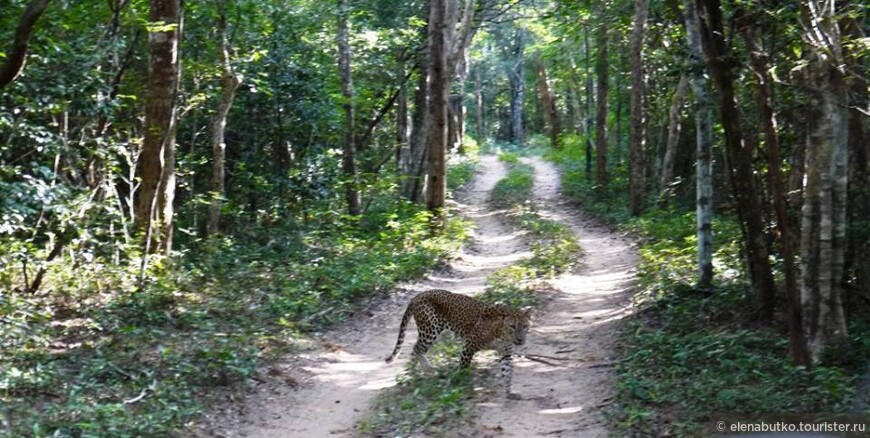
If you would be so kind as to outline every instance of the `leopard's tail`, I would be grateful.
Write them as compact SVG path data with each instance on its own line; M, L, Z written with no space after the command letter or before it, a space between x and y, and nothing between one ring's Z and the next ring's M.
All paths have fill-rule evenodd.
M398 337L396 345L391 355L384 360L388 363L393 361L399 354L401 350L405 335L406 330L410 319L412 315L410 304L406 309L404 313L400 324Z

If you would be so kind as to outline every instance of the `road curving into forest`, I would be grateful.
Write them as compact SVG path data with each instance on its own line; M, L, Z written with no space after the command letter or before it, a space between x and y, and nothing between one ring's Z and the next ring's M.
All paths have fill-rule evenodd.
M569 226L576 234L584 254L582 264L578 269L548 281L556 293L546 304L535 312L532 329L523 352L532 359L518 359L514 372L514 390L522 396L521 400L507 400L495 393L476 401L475 431L463 432L465 436L488 437L609 437L603 410L612 400L615 392L614 353L618 327L630 311L630 295L635 282L636 253L629 240L603 227L570 204L560 193L560 176L556 166L537 157L522 160L535 168L534 198L542 216Z
M366 417L379 390L394 385L396 377L404 368L416 336L415 328L409 328L405 354L391 365L382 361L394 347L400 318L408 301L419 291L436 288L473 295L483 291L487 274L532 255L521 231L510 224L505 211L492 209L488 201L492 189L507 171L494 155L486 155L481 158L481 169L453 206L475 226L470 240L447 268L430 274L417 283L405 285L387 299L377 301L344 324L322 334L313 349L286 358L267 372L269 376L247 394L243 403L230 403L209 414L202 436L274 438L357 436L355 424ZM532 357L515 359L514 390L520 394L521 400L507 400L499 390L477 392L473 401L472 421L455 430L457 436L491 437L582 436L608 436L601 409L612 399L615 380L612 368L615 335L619 322L628 312L628 299L633 282L636 256L628 241L599 226L568 205L559 193L559 175L554 166L535 157L524 160L535 167L534 197L545 217L567 224L576 232L584 253L584 263L578 270L549 281L554 291L553 298L535 312L528 342L521 352Z

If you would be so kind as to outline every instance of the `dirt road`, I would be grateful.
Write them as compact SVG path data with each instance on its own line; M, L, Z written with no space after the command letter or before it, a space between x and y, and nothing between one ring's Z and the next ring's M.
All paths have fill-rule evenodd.
M488 201L490 191L506 172L503 164L490 155L482 157L480 172L459 199L458 210L476 225L471 240L447 269L428 275L423 281L403 287L389 298L372 304L372 311L363 312L335 329L323 334L316 349L289 358L271 369L272 378L252 390L241 408L241 418L220 420L220 412L210 414L215 421L207 434L226 437L310 437L355 436L354 425L364 418L378 390L395 384L395 379L409 356L407 352L391 365L382 360L393 348L401 315L408 300L420 291L437 287L471 295L482 291L487 274L531 255L521 233L504 218L505 212L491 210ZM558 193L558 171L550 164L534 158L526 160L535 167L535 198L547 216L573 227L585 252L584 266L575 273L550 281L557 293L544 307L536 311L526 351L538 360L518 359L515 363L514 388L524 399L513 401L500 397L501 391L482 391L474 402L475 420L469 430L455 431L465 436L509 436L524 437L547 436L607 436L599 408L608 402L613 390L611 359L616 324L626 313L628 290L632 282L635 257L627 242L604 229L592 225L564 203ZM415 329L411 328L405 346L413 345Z

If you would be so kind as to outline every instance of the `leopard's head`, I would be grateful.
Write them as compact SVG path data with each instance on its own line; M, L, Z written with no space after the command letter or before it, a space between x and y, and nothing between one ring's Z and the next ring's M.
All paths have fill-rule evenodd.
M527 308L518 312L511 319L510 324L510 328L513 334L513 343L518 346L524 344L526 340L526 336L530 326L531 308Z

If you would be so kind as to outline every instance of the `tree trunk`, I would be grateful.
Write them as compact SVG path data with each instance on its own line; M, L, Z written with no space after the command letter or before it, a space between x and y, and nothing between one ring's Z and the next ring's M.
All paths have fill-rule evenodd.
M719 91L719 99L730 180L737 203L737 211L741 224L745 246L745 251L751 283L757 299L759 320L770 321L773 316L776 294L767 247L767 237L765 233L764 214L758 186L754 173L753 164L755 149L755 138L745 137L740 123L741 119L733 85L734 79L733 66L735 62L729 47L725 41L721 8L719 0L702 0L698 6L703 6L698 15L703 18L702 40L707 64L711 76Z
M436 214L436 222L440 223L443 218L443 209L445 198L445 155L447 143L447 124L448 108L449 74L447 70L447 44L451 37L452 23L448 21L450 0L431 0L428 33L429 61L428 65L429 83L429 112L430 122L426 143L428 156L427 207Z
M507 76L509 80L511 93L510 98L510 113L511 141L518 145L524 144L523 116L523 105L525 89L524 66L524 51L525 43L524 30L520 27L516 32L513 43L511 48L512 64L508 66Z
M849 119L848 138L850 152L849 159L849 197L848 201L850 232L847 239L850 244L846 265L850 267L857 292L865 297L870 297L870 142L867 137L870 132L870 92L867 85L867 68L870 55L865 52L849 54L847 68L852 77L847 81L850 100L848 115ZM855 16L846 15L843 25L843 33L856 40L864 36L859 15Z
M580 95L582 90L577 73L577 67L572 55L570 59L571 64L569 78L566 84L566 104L569 116L568 126L571 133L581 132L585 132L585 125L582 121L585 116L583 107L581 106Z
M396 112L396 168L397 174L401 174L406 167L405 161L409 159L409 149L408 144L409 140L408 123L408 81L403 81L400 87L399 93L397 97Z
M802 6L802 14L807 27L804 34L808 64L804 67L802 80L810 97L815 114L807 119L811 124L806 146L806 157L801 230L801 274L800 283L804 330L806 335L810 357L814 363L842 359L848 344L843 299L842 283L845 246L848 152L847 118L845 108L847 102L842 67L844 63L839 28L836 20L833 0L810 0Z
M666 206L670 197L670 185L674 177L674 169L681 128L681 112L689 86L689 82L687 76L683 74L680 78L670 103L668 127L668 134L665 152L662 165L659 200L662 207ZM699 67L703 68L703 64L692 67L694 68ZM704 102L704 105L709 105L709 102ZM700 56L700 46L698 46L699 52Z
M428 107L429 98L428 79L428 47L419 54L417 64L419 72L414 98L414 108L411 121L412 130L409 140L409 152L405 167L402 173L403 177L403 193L405 198L412 202L417 203L421 201L423 188L425 183L424 177L426 168L426 137L430 123Z
M11 49L6 54L5 58L0 66L0 90L16 79L23 69L26 62L27 51L31 35L37 22L47 7L49 0L33 0L26 8L18 24Z
M464 136L464 110L462 94L450 94L448 101L448 135L447 150L451 152L455 150L462 154L462 140Z
M713 201L712 149L713 143L712 114L707 82L704 73L703 52L700 33L700 20L693 0L684 0L684 13L689 51L689 76L681 78L674 100L674 102L687 81L691 86L695 100L696 154L696 223L697 245L698 281L699 287L708 288L713 278L713 237L712 233ZM672 118L678 118L679 108L674 112L675 105L672 101L671 114ZM669 137L669 151L671 146Z
M536 70L538 78L538 92L541 103L542 111L552 147L556 148L560 148L560 143L559 139L561 132L561 128L555 98L549 86L546 70L542 60L539 57L536 61Z
M644 205L645 169L645 135L644 100L644 78L642 53L645 30L648 13L648 0L635 0L634 21L631 37L630 59L631 77L631 115L630 138L630 186L629 190L631 211L633 215L638 216L643 213Z
M209 207L206 227L208 235L212 235L219 232L221 202L225 192L225 130L228 113L231 107L237 90L242 80L242 76L235 74L229 59L229 50L226 29L226 14L224 2L219 2L219 17L218 28L220 43L220 61L222 69L221 86L221 96L212 123L212 139L213 159L212 174L210 184L210 188L213 198Z
M475 93L475 133L477 142L482 144L485 140L485 136L484 132L485 128L484 111L484 98L481 75L482 64L479 64L475 69L475 81L474 85Z
M593 87L592 76L590 72L590 63L591 57L588 32L588 27L584 27L584 48L585 60L584 64L585 76L585 111L586 115L584 120L585 134L586 139L585 144L585 177L587 181L592 181L592 151L593 147L592 126L592 103Z
M757 79L757 89L756 96L766 148L768 182L773 200L779 234L785 280L785 286L789 308L789 316L788 320L791 358L795 364L807 366L810 364L801 322L800 290L798 289L793 238L789 220L787 194L784 177L781 168L781 161L776 117L774 112L772 84L768 71L768 54L764 52L753 31L756 22L743 14L742 10L738 10L738 16L741 20L740 32L750 54L751 68Z
M596 62L597 92L596 101L597 105L596 120L596 183L601 190L606 187L608 183L607 166L607 114L608 104L607 100L608 90L608 66L607 27L602 20L596 32L596 41L597 47Z
M360 198L358 190L358 179L356 165L355 105L354 101L355 95L352 78L351 65L351 51L348 40L348 21L349 9L348 0L339 0L338 27L337 43L339 55L338 64L342 90L343 102L342 106L344 114L344 137L342 155L342 171L346 180L345 195L348 206L348 214L358 216L361 212Z
M466 80L468 75L468 49L462 51L462 55L457 58L457 64L455 65L456 87L460 92L449 95L448 116L448 151L455 150L463 154L462 145L465 134L465 116L466 112L465 107L464 93Z
M144 136L139 165L140 190L136 214L136 227L145 232L145 253L163 252L167 254L172 250L173 206L175 190L175 165L176 101L180 70L178 45L182 31L183 13L180 0L151 0L149 22L166 24L161 31L149 33L149 62L145 109Z

